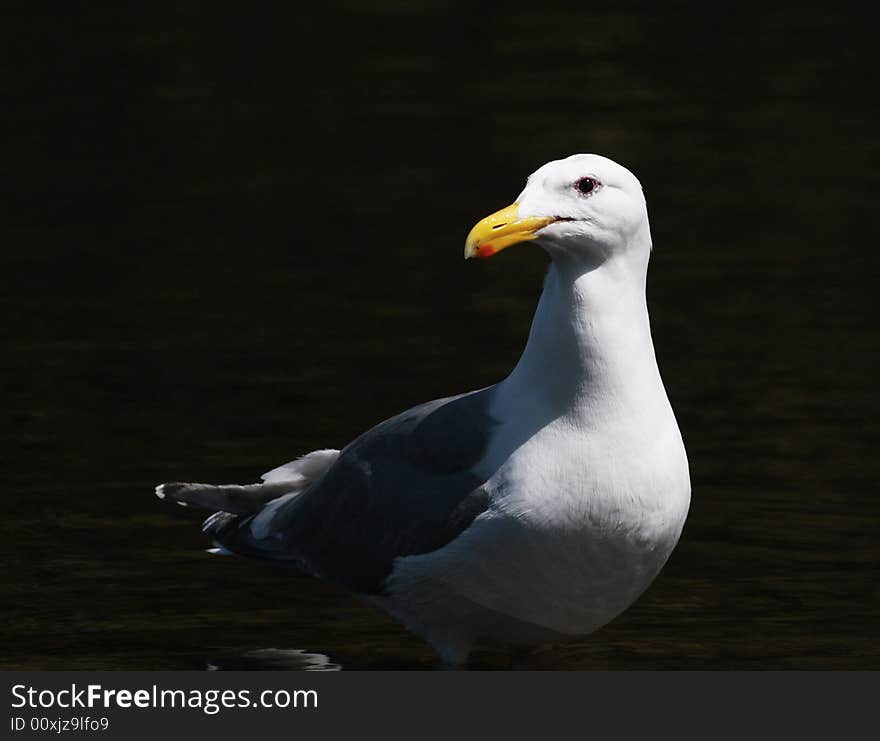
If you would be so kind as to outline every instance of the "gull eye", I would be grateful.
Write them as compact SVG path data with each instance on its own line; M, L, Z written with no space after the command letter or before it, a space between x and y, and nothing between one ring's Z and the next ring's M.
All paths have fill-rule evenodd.
M594 178L589 176L580 179L574 184L577 191L584 195L589 195L599 187L599 182Z

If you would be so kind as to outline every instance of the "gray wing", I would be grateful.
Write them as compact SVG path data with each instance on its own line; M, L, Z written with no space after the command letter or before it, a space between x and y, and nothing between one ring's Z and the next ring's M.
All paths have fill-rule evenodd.
M435 551L455 538L488 506L488 495L480 486L484 483L470 468L481 459L496 423L488 413L492 388L422 404L376 426L348 445L321 478L302 493L271 501L260 513L246 517L221 513L208 520L205 530L221 545L234 552L285 561L323 578L339 582L361 593L379 593L396 557Z

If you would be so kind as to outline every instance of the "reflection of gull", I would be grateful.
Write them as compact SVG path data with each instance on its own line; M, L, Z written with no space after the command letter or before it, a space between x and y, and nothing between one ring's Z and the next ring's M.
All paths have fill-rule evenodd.
M657 369L645 301L645 286L651 239L641 185L627 169L596 155L579 155L545 165L531 176L517 203L481 221L467 238L466 256L487 257L515 243L535 239L553 258L525 351L512 373L496 386L418 406L373 428L340 451L319 450L265 474L262 484L218 487L198 484L166 484L157 488L158 496L218 510L204 528L225 551L285 562L316 576L340 582L384 608L430 642L447 662L464 663L475 639L490 639L530 644L592 632L628 607L656 576L677 541L688 509L690 487L684 447Z
M311 653L299 649L285 650L270 648L250 651L237 656L224 657L216 659L207 665L208 671L256 669L279 670L328 671L339 671L342 666L331 662L329 658L323 654Z

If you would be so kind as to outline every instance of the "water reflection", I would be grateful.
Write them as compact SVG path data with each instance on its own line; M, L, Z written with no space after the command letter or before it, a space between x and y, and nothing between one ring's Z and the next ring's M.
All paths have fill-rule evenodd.
M284 649L269 648L253 650L237 655L221 655L209 660L206 668L210 671L249 670L286 670L309 671L339 671L343 668L338 664L332 662L328 656L298 649Z

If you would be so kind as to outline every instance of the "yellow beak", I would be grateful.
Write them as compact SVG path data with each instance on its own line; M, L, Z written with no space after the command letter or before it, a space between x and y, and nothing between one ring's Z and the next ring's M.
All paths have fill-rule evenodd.
M516 243L536 239L537 231L556 220L551 217L533 217L521 219L518 217L519 203L513 204L488 216L477 223L470 232L466 240L464 256L466 260L473 257L487 258Z

